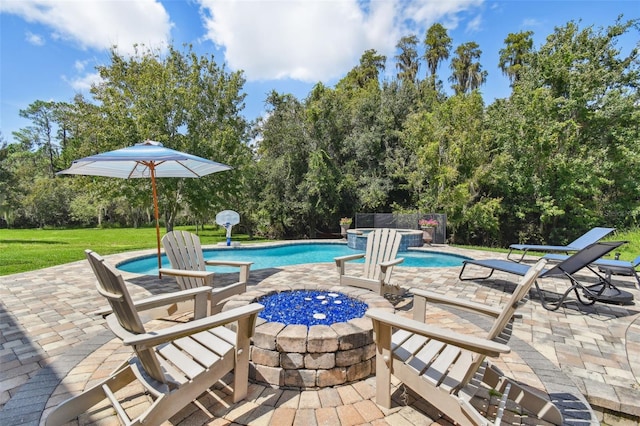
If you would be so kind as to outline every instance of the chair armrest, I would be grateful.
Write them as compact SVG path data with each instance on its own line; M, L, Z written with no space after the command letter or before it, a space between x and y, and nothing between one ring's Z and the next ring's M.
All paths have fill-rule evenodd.
M212 288L208 287L198 287L190 289L174 292L157 295L133 302L134 306L138 312L152 309L177 303L187 301L192 299L197 300L197 298L200 294L201 303L206 303ZM94 314L104 316L108 315L112 313L112 309L109 307L94 312Z
M208 296L211 291L211 287L198 287L190 289L153 296L134 302L134 305L138 311L142 311L171 304L190 300L203 293L203 298L208 298Z
M365 253L360 253L358 254L348 255L334 258L339 276L341 276L341 277L345 275L345 265L347 261L349 261L363 258L365 257Z
M243 282L245 283L248 281L250 268L254 262L248 261L238 261L216 260L205 260L205 265L216 266L223 266L236 267L240 268L239 282Z
M447 305L470 311L487 315L496 318L501 314L502 309L466 300L449 297L425 290L413 288L408 291L416 296L417 296L425 301ZM416 301L416 305L420 305L423 303ZM414 309L418 308L414 305ZM424 318L424 314L423 312L422 318Z
M202 280L202 285L206 286L213 287L213 284L215 272L207 271L198 271L177 269L167 268L162 268L158 271L162 274L171 276L193 278Z
M217 260L205 260L205 264L207 265L216 266L221 266L242 267L250 266L255 262L245 261L237 261Z
M217 313L221 311L224 304L222 302L230 297L241 294L246 292L247 282L238 282L233 284L222 287L213 288L210 295L211 313L213 314Z
M173 276L181 276L190 277L201 278L205 279L211 276L215 275L215 272L207 271L200 271L188 270L165 268L161 268L159 271L163 274Z
M187 323L180 324L156 331L135 335L129 335L123 339L123 344L126 345L146 347L153 347L163 343L171 341L216 327L221 326L252 316L257 317L257 314L264 309L264 306L258 303L253 303L249 305L232 309L224 312Z
M381 268L383 272L388 268L399 264L403 262L404 260L404 258L398 258L388 261L379 263L379 265Z
M336 263L336 264L348 261L360 259L365 257L365 253L360 253L358 254L349 255L333 258Z
M509 346L486 339L480 338L474 336L458 333L448 329L444 329L410 319L379 309L371 309L366 312L366 316L370 317L374 322L374 331L378 329L382 325L411 332L432 339L448 344L451 344L464 349L488 356L496 357L503 353L510 353Z

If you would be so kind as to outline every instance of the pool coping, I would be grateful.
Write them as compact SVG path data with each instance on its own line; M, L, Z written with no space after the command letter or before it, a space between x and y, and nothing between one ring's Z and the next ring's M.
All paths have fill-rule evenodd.
M202 245L203 251L247 250L265 247L281 247L293 245L308 245L315 244L348 246L346 241L342 240L288 240L279 242L265 242L244 244L239 246ZM119 272L137 275L145 275L144 273L138 272L131 272L120 268L125 264L143 259L156 259L156 252L150 253L148 251L139 251L133 252L132 256L127 258L122 258L114 262L114 266ZM405 250L398 252L398 257L402 257L402 253L413 252L418 252L431 253L459 258L463 260L472 258L465 255L436 250L433 249L433 245L419 247L409 247ZM309 262L312 263L332 263L333 259L322 262ZM359 253L363 251L349 247L351 249ZM430 266L428 267L453 267L452 266ZM160 253L165 256L164 248ZM397 266L404 266L401 263ZM293 266L291 265L281 265L284 266Z

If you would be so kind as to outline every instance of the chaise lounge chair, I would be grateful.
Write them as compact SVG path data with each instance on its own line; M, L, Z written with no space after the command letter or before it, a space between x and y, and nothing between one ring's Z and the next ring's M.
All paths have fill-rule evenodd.
M135 355L126 361L105 379L82 393L58 405L46 418L46 426L65 424L104 400L110 402L121 423L127 425L160 425L198 397L229 372L234 371L232 399L234 403L244 399L248 390L248 379L250 339L254 332L256 319L263 306L256 303L234 309L209 317L205 316L209 290L203 287L157 296L133 303L122 277L115 269L94 252L87 250L86 255L98 280L96 285L98 292L109 301L112 313L106 317L107 324L114 334L135 351ZM146 331L138 312L143 311L147 314L158 315L160 307L173 306L191 299L195 320L150 332ZM127 412L128 400L118 401L116 392L135 382L141 384L154 401L145 411L136 409L134 419ZM228 324L235 325L235 332L224 326Z
M566 253L575 252L583 249L589 245L598 241L615 230L615 228L609 228L597 227L592 229L567 245L565 246L543 245L515 244L510 245L507 259L513 260L511 256L513 250L523 251L522 256L515 262L521 262L529 250L541 252L562 252Z
M630 262L616 259L599 259L594 261L592 265L598 267L599 271L606 274L607 280L610 280L610 276L612 275L634 276L636 280L635 287L640 291L640 277L636 269L640 264L640 255ZM542 257L552 261L562 261L569 257L568 255L552 254L548 254Z
M213 289L210 296L211 300L211 313L221 312L222 306L221 302L231 296L245 292L251 266L254 262L229 261L223 260L217 261L204 259L199 237L195 234L184 231L172 231L163 236L162 243L172 268L161 268L159 273L175 277L179 286L182 290L204 286L208 286ZM224 287L214 286L214 272L205 270L207 265L212 266L223 266L236 267L240 269L238 282Z
M448 297L415 288L409 291L414 294L413 320L378 309L371 309L365 314L373 320L376 349L376 403L386 408L391 408L391 374L397 378L456 424L463 425L481 425L500 424L501 418L490 421L470 403L481 387L496 390L504 395L501 406L509 399L516 402L531 414L554 424L562 424L563 418L557 407L551 403L545 394L506 377L487 358L510 352L510 348L503 343L509 340L515 311L546 263L541 260L529 269L504 307L496 308L477 303ZM493 318L493 325L485 338L433 326L425 323L426 305L428 301L466 310Z
M367 245L365 253L350 255L334 258L340 278L340 284L350 286L364 288L378 293L383 296L386 293L397 294L401 294L405 291L399 286L390 284L389 280L394 266L400 264L405 259L396 257L400 246L402 235L394 229L380 228L370 232L367 237ZM362 274L357 276L350 276L345 274L346 262L364 258L365 262L363 266Z
M536 280L535 285L541 300L542 305L548 310L557 310L564 302L569 293L573 290L578 300L582 305L591 305L598 301L609 303L619 303L623 304L630 303L634 296L627 292L620 290L605 277L601 275L590 266L594 261L614 250L626 242L598 242L588 246L567 258L550 269L545 269L540 273L539 278L554 277L567 277L572 284L554 305L547 303L543 293ZM523 276L532 268L528 265L500 259L488 259L484 260L465 260L459 275L460 280L480 280L490 278L495 270L513 274ZM589 286L581 284L573 275L586 267L599 277L600 282ZM468 265L490 269L490 274L480 277L462 277ZM577 289L581 289L586 301L579 293Z

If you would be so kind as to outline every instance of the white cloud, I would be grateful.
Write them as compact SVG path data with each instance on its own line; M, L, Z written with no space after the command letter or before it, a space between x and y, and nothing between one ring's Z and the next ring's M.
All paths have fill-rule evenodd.
M80 60L76 60L74 63L74 67L77 72L83 72L85 69L89 61L86 60L82 61Z
M27 21L42 24L52 29L52 38L68 40L78 44L82 48L107 49L117 44L119 53L124 54L133 53L133 44L142 44L155 48L165 48L168 42L172 25L165 9L157 0L131 0L127 1L113 0L3 0L0 4L0 11L20 16Z
M27 32L25 37L28 43L29 43L36 46L42 46L46 43L43 37L37 34L35 34L31 32Z
M482 17L481 15L477 15L477 16L468 22L465 30L467 33L471 33L481 31Z
M523 19L522 27L527 28L533 28L538 27L542 25L542 22L534 18Z
M453 1L437 0L411 0L407 5L405 14L407 18L413 20L424 27L428 27L436 22L441 22L443 26L449 29L456 29L460 20L459 14L472 8L481 6L484 0L457 0Z
M225 51L225 59L232 69L244 71L248 80L253 81L289 78L306 82L327 81L340 76L357 64L364 50L373 49L389 58L395 56L395 45L400 38L417 27L422 31L435 22L441 22L448 28L455 28L458 24L457 14L482 4L483 0L460 0L454 1L432 0L396 0L374 1L342 0L328 1L320 0L235 1L198 0L202 6L201 11L206 29L205 38L211 40Z
M78 78L70 79L63 77L75 91L80 92L86 92L88 93L92 85L100 83L102 80L98 73L90 73Z

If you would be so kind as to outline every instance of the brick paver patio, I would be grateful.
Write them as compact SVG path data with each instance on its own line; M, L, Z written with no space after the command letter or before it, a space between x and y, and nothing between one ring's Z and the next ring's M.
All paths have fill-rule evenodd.
M92 314L105 304L96 292L92 272L85 260L32 272L0 277L0 425L39 424L49 408L106 375L131 353L114 339L101 317ZM634 295L636 302L629 306L598 304L586 307L573 303L555 312L545 310L535 296L518 311L523 315L516 323L510 344L512 351L495 362L510 376L546 391L560 403L569 424L596 424L600 421L611 424L637 424L640 417L640 327L639 292L628 277L614 277L616 283ZM400 386L394 394L395 407L388 411L374 404L375 381L372 377L354 383L313 391L297 391L252 384L247 399L235 405L229 404L228 391L223 382L213 386L211 392L180 412L171 422L183 424L252 424L303 425L340 424L405 425L437 423L446 424L423 400ZM417 268L397 267L392 280L407 288L418 287L495 306L506 300L517 277L497 273L491 280L460 282L457 278L459 268ZM338 277L332 263L252 271L250 285L313 281L333 285ZM134 298L178 289L173 279L126 274ZM428 320L461 330L469 330L483 324L465 314L434 309ZM505 257L500 254L458 249L445 246L435 246L427 249L479 258ZM103 424L116 423L110 409L97 410L92 416L83 420ZM546 291L560 293L567 288L567 281L547 279L541 282ZM147 398L137 390L128 388L131 409L142 408ZM150 251L106 256L113 263ZM396 301L397 310L404 315L410 308L410 299ZM514 423L529 423L529 419L511 418Z

